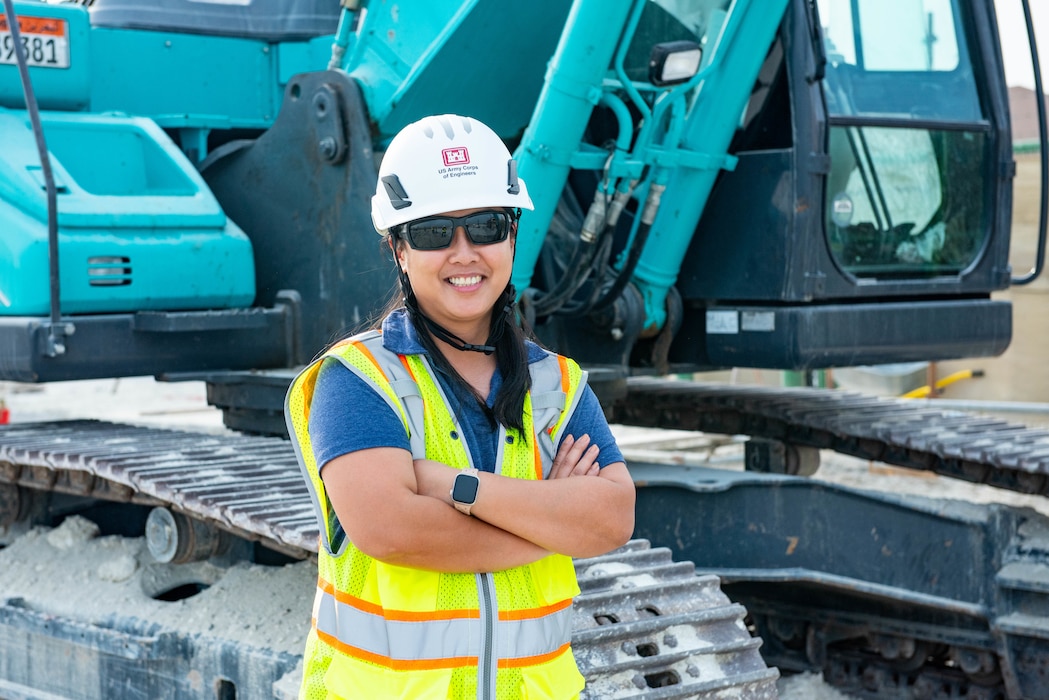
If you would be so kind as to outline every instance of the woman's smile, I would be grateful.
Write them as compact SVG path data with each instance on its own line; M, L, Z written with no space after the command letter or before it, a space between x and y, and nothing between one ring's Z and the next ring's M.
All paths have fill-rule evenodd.
M478 274L476 275L450 277L448 280L450 284L459 289L468 290L479 287L483 278L484 277Z

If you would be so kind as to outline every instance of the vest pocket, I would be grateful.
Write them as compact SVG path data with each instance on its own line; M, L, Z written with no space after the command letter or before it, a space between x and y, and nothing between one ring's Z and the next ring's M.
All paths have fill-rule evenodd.
M578 670L572 651L569 649L548 662L522 668L522 700L565 700L577 697L585 686L585 680Z
M447 700L453 669L449 668L405 671L397 671L358 660L340 653L335 653L324 679L329 699L350 700L400 700L405 697L414 700Z
M567 599L576 597L580 591L575 574L574 565L571 558L560 554L552 554L530 565L536 590L540 599L537 603L541 606L554 604Z

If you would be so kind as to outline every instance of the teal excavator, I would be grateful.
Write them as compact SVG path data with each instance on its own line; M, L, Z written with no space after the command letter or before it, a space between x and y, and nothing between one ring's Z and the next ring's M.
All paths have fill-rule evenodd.
M287 561L314 556L318 533L283 425L283 396L296 370L334 340L369 322L395 288L368 214L380 155L398 129L427 114L466 113L492 126L512 149L536 207L522 217L514 273L521 315L543 343L583 363L610 419L621 424L747 435L746 471L631 463L639 494L635 542L607 557L582 561L574 646L592 698L775 698L777 674L812 670L860 697L1049 699L1049 520L1027 510L866 493L806 479L817 450L827 449L1026 493L1049 492L1049 437L1036 430L918 405L828 390L728 386L667 379L676 374L735 367L800 370L998 355L1012 339L1012 306L993 294L1036 278L1044 258L1045 200L1036 269L1015 278L1008 262L1015 161L995 8L988 0L551 0L527 3L360 0L90 0L51 2L5 0L0 27L0 380L34 383L143 375L204 382L231 433L220 436L82 420L0 426L0 533L88 513L103 530L145 535L152 557L184 588L186 567L201 561ZM5 595L0 573L0 696L81 699L282 697L276 682L294 675L297 659L232 641L165 634L126 608L103 621L62 618ZM91 682L38 672L58 654L76 656Z

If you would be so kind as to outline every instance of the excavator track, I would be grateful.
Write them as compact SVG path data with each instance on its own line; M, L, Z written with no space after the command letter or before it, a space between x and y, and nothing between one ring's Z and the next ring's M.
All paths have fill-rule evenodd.
M289 441L272 437L196 433L81 420L0 426L0 528L24 516L23 497L30 490L165 507L295 558L307 558L316 552L317 531L313 510ZM1049 470L1049 433L998 420L938 409L933 404L878 398L839 391L733 386L636 378L629 380L627 397L612 408L612 421L631 425L748 435L839 452L1028 493L1046 493ZM609 555L576 563L582 594L577 598L574 645L591 697L616 698L738 697L755 699L776 697L776 670L767 667L757 652L761 642L747 630L744 608L727 600L714 576L696 576L692 563L672 561L670 550L637 540Z
M1027 494L1049 495L1049 432L985 416L937 408L935 401L884 398L844 391L807 388L781 388L678 381L640 377L628 380L626 397L613 406L610 421L640 427L654 427L766 438L790 444L832 451Z
M305 559L316 552L318 534L313 510L290 443L278 438L202 434L91 421L15 424L0 429L0 525L6 508L9 519L18 516L20 494L29 489L168 508L294 557ZM697 576L693 564L672 561L670 550L636 539L610 555L576 561L581 593L576 600L573 643L581 671L588 680L587 698L738 698L745 700L776 698L777 670L768 667L759 654L760 640L752 636L744 622L746 610L723 595L716 576Z
M194 433L85 420L16 424L0 428L0 483L105 500L168 507L250 541L258 541L275 550L300 559L316 551L318 532L314 512L290 442L278 438Z
M583 700L681 698L761 700L778 698L776 687L777 671L766 666L758 651L762 640L753 637L744 623L747 610L726 598L715 575L698 576L690 562L674 562L669 548L652 548L645 540L634 540L608 555L575 561L581 592L574 603L573 648L580 670L587 679Z

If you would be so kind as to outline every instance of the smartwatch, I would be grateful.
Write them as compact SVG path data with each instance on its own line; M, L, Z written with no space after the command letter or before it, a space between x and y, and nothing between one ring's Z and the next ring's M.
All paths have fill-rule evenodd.
M466 515L470 515L472 507L476 500L479 483L478 470L471 468L460 471L456 476L450 494L452 502L455 508Z

